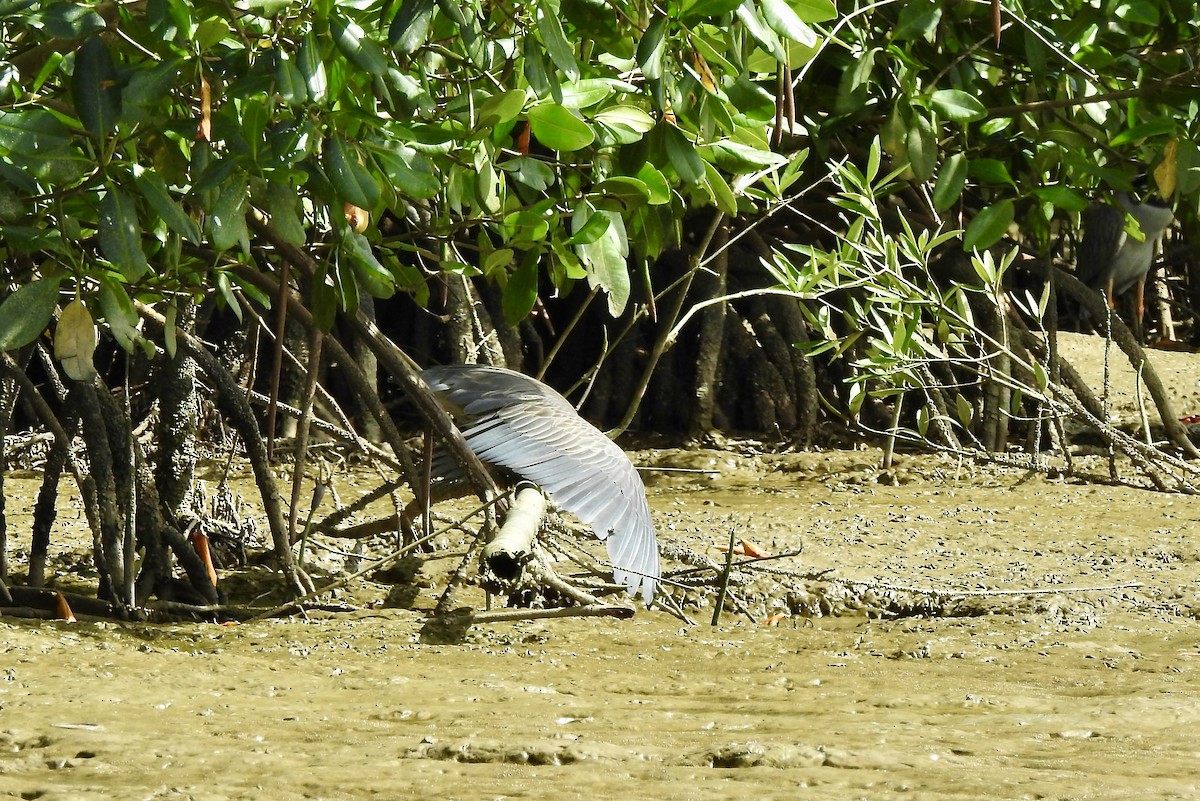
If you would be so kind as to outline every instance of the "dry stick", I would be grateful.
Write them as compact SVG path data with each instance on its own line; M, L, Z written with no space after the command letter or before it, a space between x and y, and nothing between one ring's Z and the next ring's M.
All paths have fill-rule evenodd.
M736 528L731 525L729 542L724 569L721 575L718 594L714 604L714 608L711 625L715 626L719 625L719 620L728 592L730 579L732 574L734 550L736 543Z
M1186 429L1175 414L1172 403L1162 382L1145 351L1133 336L1129 329L1119 317L1113 316L1111 326L1113 341L1126 355L1131 365L1144 364L1143 371L1146 388L1154 402L1169 440L1192 458L1200 458L1200 449L1191 441ZM1076 301L1083 305L1093 319L1099 319L1107 314L1108 306L1096 293L1072 275L1052 266L1057 286ZM1045 280L1045 266L1035 261L1026 266ZM1008 311L1010 322L1020 321L1014 308ZM1028 330L1021 322L1017 327L1024 331Z
M272 538L274 554L288 583L300 592L305 593L313 589L312 582L296 565L292 554L276 479L268 459L263 438L247 400L231 376L216 360L200 340L190 333L176 328L176 341L184 347L214 384L218 405L227 404L226 410L240 434L249 459L262 500ZM134 305L141 317L160 327L165 327L166 319L154 309L137 301Z
M432 534L405 545L386 556L369 564L357 571L320 588L261 613L247 620L248 623L257 622L283 613L291 609L298 608L305 602L321 595L343 587L355 580L375 571L384 569L416 549L439 536L461 525L466 521L484 511L490 504L482 504L458 520L445 526Z
M310 331L310 358L306 378L301 413L296 434L296 445L294 454L293 471L288 524L289 543L296 542L297 519L306 462L309 427L316 388L322 349L322 337L319 331L315 328Z
M539 380L543 379L547 370L563 346L570 333L574 331L585 312L600 291L600 287L596 286L591 289L588 295L578 307L569 322L562 330L534 376Z
M465 470L481 499L486 499L499 493L494 481L478 458L470 449L448 414L438 403L425 383L419 376L416 364L397 346L381 332L375 324L359 311L352 316L347 315L346 320L356 334L370 347L381 363L398 381L419 411ZM284 240L256 213L247 216L248 223L255 232L274 247L285 260L300 268L310 277L316 272L319 266L308 253Z
M353 428L346 413L322 385L318 383L316 390L321 402L336 414L340 428L334 423L313 415L310 424L327 431L340 439L353 443L367 455L366 447L369 443L364 442L362 438L351 432ZM286 359L294 366L307 374L308 365L304 364L285 346L283 352ZM299 420L301 411L276 399L274 403L275 408L288 414ZM270 396L255 392L248 387L248 395L253 399L261 401L269 407L272 402ZM261 326L266 327L266 323L250 303L245 303L244 310L255 318ZM294 318L298 316L294 306L299 303L293 297L289 317ZM305 329L311 331L313 327L305 325Z
M417 485L419 474L412 460L403 437L380 400L377 393L371 390L367 378L351 355L335 336L327 334L324 339L324 346L338 364L340 370L379 425L382 435L400 463L402 471L412 487ZM269 292L276 286L270 276L244 265L235 265L234 269L238 276ZM311 315L298 299L289 293L288 298L290 314L310 330L316 327Z
M283 359L283 350L286 333L287 307L286 296L290 294L289 279L289 266L286 261L282 267L278 290L277 317L275 335L273 346L273 358L270 389L270 401L268 405L266 425L267 431L267 459L273 459L276 422L276 404L279 399L279 393Z

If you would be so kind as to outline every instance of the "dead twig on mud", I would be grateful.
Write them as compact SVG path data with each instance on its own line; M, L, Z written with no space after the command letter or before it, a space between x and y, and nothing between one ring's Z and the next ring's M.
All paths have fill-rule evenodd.
M414 550L486 510L492 504L488 503L480 505L459 520L425 537L420 538L394 551L387 556L368 564L359 570L302 596L256 615L245 622L256 622L282 614L290 610L302 607L305 602L314 598L345 586L351 582L370 573L386 568ZM464 564L470 562L469 555Z

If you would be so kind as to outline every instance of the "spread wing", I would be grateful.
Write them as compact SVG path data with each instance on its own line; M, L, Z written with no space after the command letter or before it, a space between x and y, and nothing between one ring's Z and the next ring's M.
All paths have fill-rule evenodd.
M640 592L648 604L652 599L660 572L657 543L642 480L624 452L592 425L583 420L563 397L547 386L520 373L499 368L467 365L428 368L421 375L434 391L440 393L456 418L469 447L485 463L502 467L537 485L559 506L592 527L597 536L606 543L615 578L633 594Z

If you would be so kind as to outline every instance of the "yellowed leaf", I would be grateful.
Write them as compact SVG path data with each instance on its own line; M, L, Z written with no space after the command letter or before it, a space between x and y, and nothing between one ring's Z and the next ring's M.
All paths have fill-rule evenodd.
M1154 179L1160 194L1165 199L1169 199L1175 191L1177 171L1176 156L1178 144L1178 139L1173 139L1163 148L1163 158L1153 171Z
M86 305L77 299L66 306L59 318L54 337L55 354L67 375L74 380L89 382L96 378L97 372L93 363L93 357L98 341L96 326Z

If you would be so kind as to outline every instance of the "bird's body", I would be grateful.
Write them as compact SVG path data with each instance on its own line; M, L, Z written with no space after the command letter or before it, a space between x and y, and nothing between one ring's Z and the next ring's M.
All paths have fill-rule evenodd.
M1084 233L1077 256L1076 276L1095 290L1104 291L1111 308L1116 296L1136 287L1135 316L1140 327L1144 301L1144 283L1152 265L1156 247L1164 231L1174 220L1171 208L1152 202L1138 202L1123 192L1116 197L1121 208L1108 204L1093 204L1083 214ZM1141 241L1125 232L1126 212L1137 221L1144 237Z
M648 604L652 599L660 573L657 543L642 480L624 452L601 432L581 418L568 401L550 387L524 374L501 368L472 365L453 365L428 368L420 373L457 422L470 448L484 463L504 468L540 487L557 505L591 526L598 537L606 542L616 581L626 586L632 595L639 592Z

